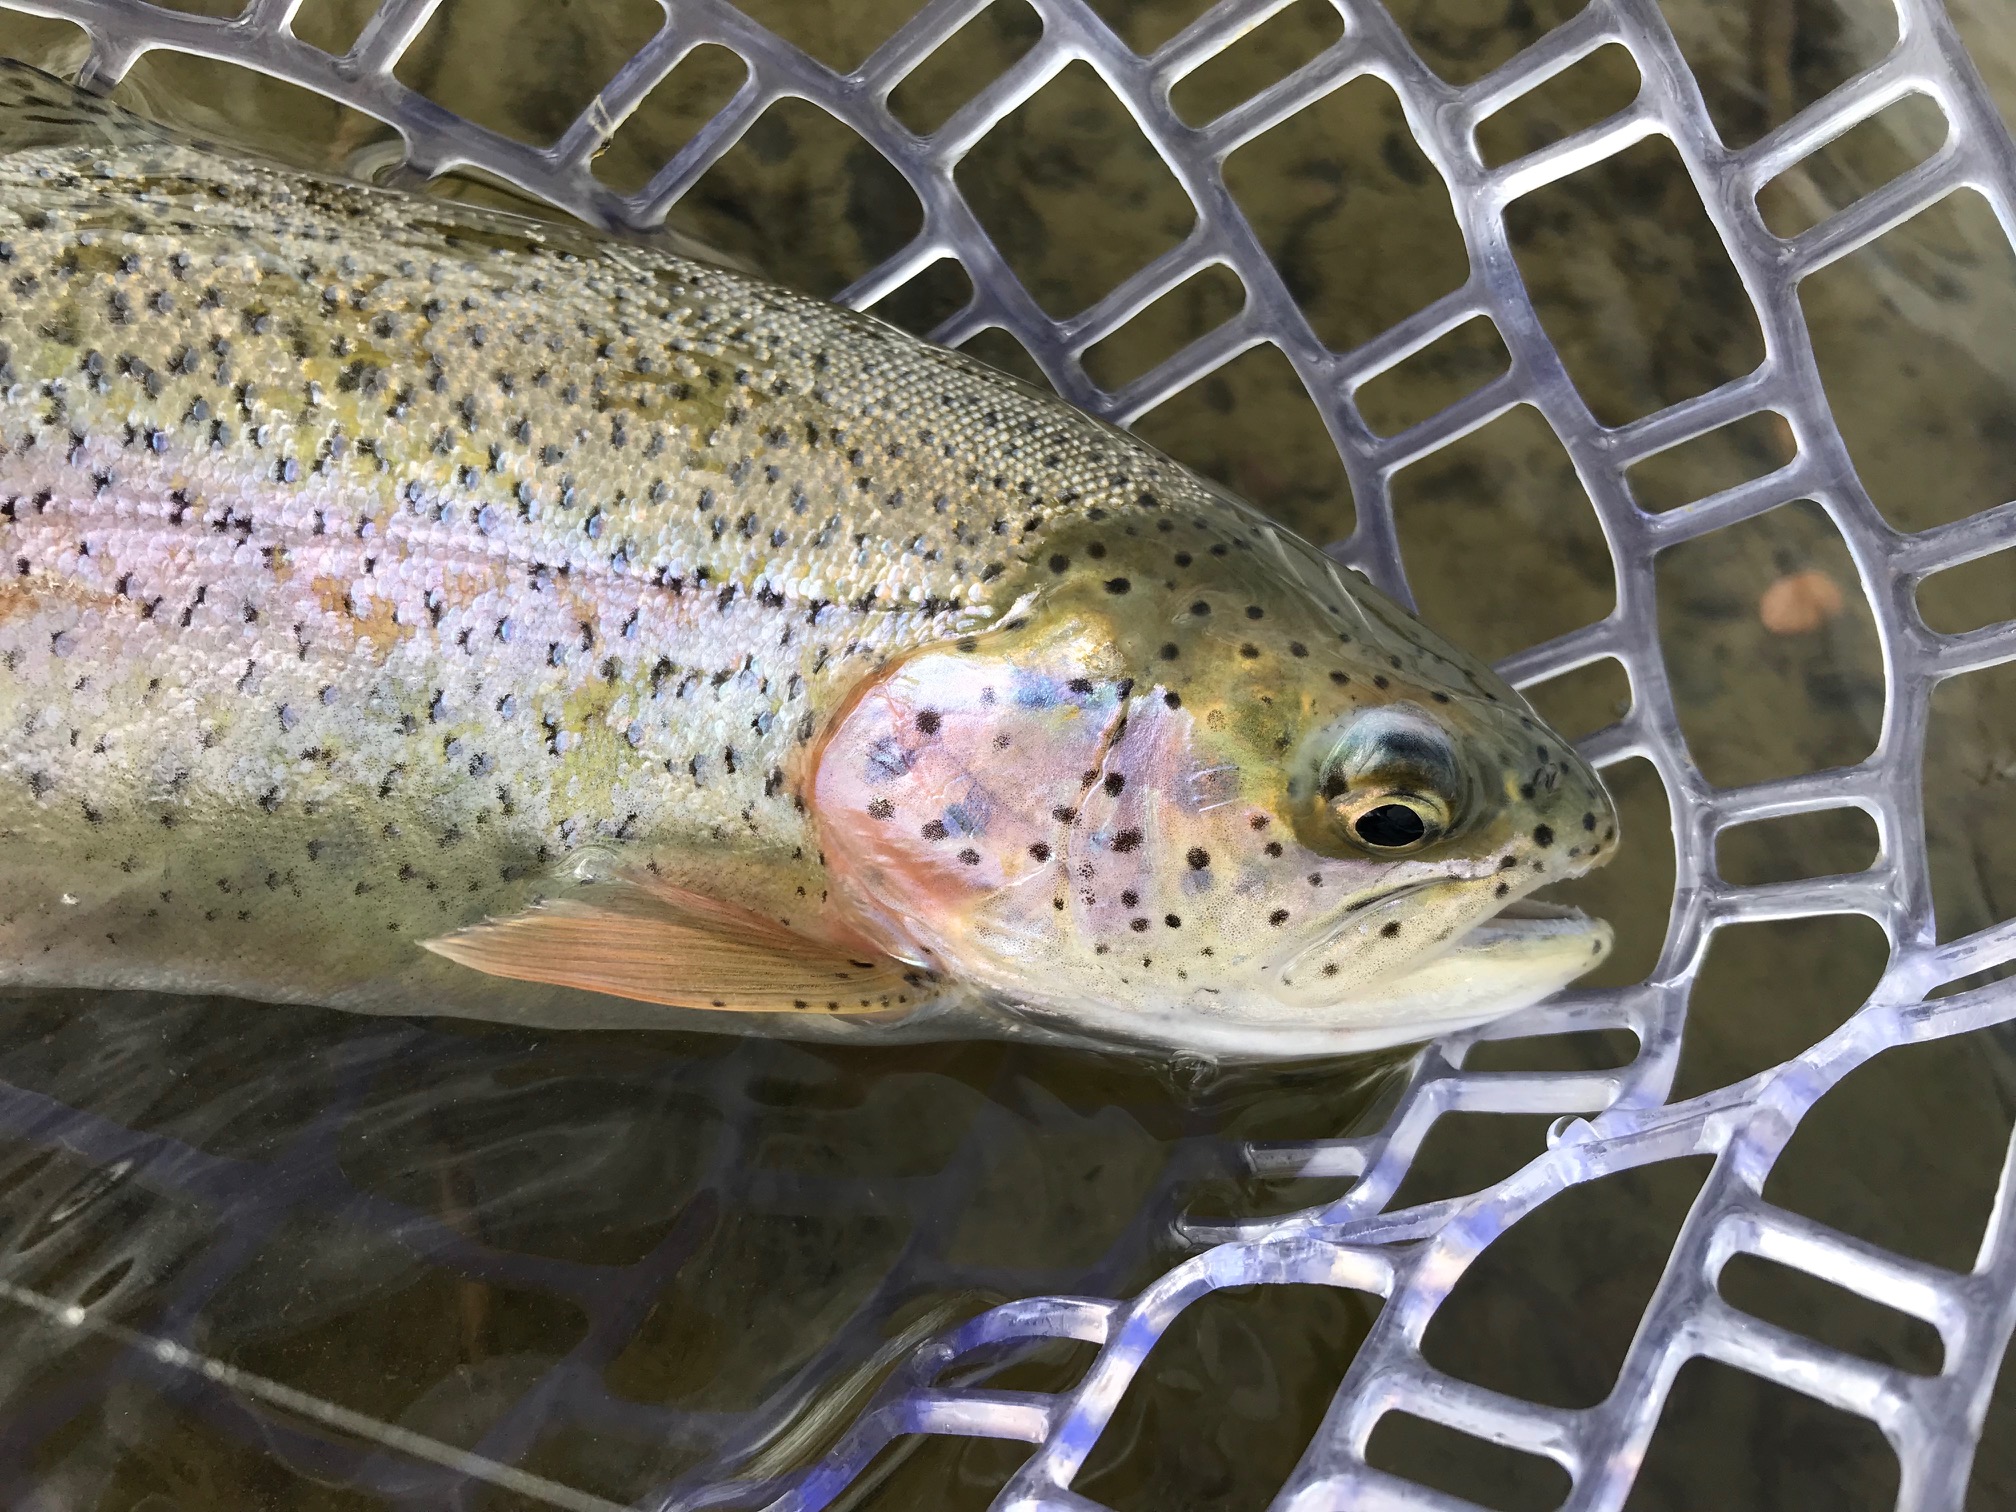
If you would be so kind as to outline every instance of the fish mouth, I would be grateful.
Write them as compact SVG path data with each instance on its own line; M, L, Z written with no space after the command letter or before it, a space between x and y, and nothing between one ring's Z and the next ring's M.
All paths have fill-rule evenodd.
M1319 994L1306 964L1351 931L1368 934L1391 926L1381 915L1395 914L1404 927L1413 927L1438 894L1455 902L1475 883L1441 877L1403 884L1353 904L1326 938L1285 965L1280 984L1309 1013L1323 1017L1355 1043L1366 1047L1422 1040L1485 1022L1548 998L1602 961L1614 942L1610 925L1575 908L1534 897L1517 898L1470 922L1427 951L1396 961L1389 969Z
M1511 901L1452 937L1443 948L1405 964L1389 976L1366 983L1362 1000L1351 1007L1412 1016L1423 1032L1440 1033L1491 1019L1545 999L1587 972L1609 955L1615 936L1610 924L1573 907L1530 897Z
M1610 925L1576 908L1531 895L1511 900L1452 938L1446 950L1419 964L1426 965L1446 955L1517 949L1526 955L1543 954L1561 964L1578 966L1570 977L1581 974L1607 955L1614 938Z
M1326 938L1273 965L1268 984L1236 1003L1216 998L1205 1011L1174 1010L1156 1039L1237 1062L1378 1051L1470 1029L1544 1000L1602 961L1613 941L1610 926L1573 908L1529 897L1509 902L1480 918L1476 914L1476 880L1442 877L1402 884L1349 906ZM1350 931L1383 937L1386 913L1406 909L1417 917L1400 920L1404 934L1433 903L1409 908L1440 892L1459 920L1468 914L1468 925L1426 950L1394 962L1385 970L1358 980L1324 974L1317 962ZM1142 1027L1137 1017L1129 1025L1137 1035Z
M1609 930L1607 925L1576 908L1529 895L1509 901L1450 940L1447 950L1460 950L1484 940L1520 938L1536 940L1574 934L1586 936ZM1362 927L1367 915L1388 911L1408 900L1462 883L1433 878L1400 885L1349 904L1337 928L1318 946L1331 944L1350 927Z
M1576 923L1585 928L1598 922L1577 908L1532 897L1513 900L1474 928L1494 927L1540 932Z

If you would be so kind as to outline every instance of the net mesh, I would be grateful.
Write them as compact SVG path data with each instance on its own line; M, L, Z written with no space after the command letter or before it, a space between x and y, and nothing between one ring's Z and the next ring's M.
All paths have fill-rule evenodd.
M1094 1509L1072 1486L1138 1372L1182 1311L1219 1288L1316 1283L1384 1299L1320 1427L1274 1502L1277 1509L1469 1506L1368 1464L1367 1445L1383 1416L1400 1413L1560 1464L1575 1512L1623 1506L1680 1367L1704 1356L1871 1421L1897 1453L1900 1508L1958 1507L2016 1307L2016 1186L2006 1165L1976 1262L1966 1274L1906 1258L1764 1201L1764 1182L1803 1118L1849 1072L1883 1052L2016 1019L2016 983L1992 979L2016 954L2016 921L1940 942L1928 869L1922 782L1929 703L1941 681L2016 658L2016 622L1942 635L1920 618L1914 590L1929 575L2003 549L2016 531L2016 503L1913 534L1895 530L1871 503L1829 409L1798 298L1799 283L1963 186L1980 192L2006 235L2016 236L2016 151L1948 17L1933 0L1897 0L1898 40L1881 60L1741 151L1728 148L1655 0L1597 0L1509 62L1462 88L1439 79L1374 0L1336 0L1344 36L1286 78L1199 128L1171 108L1171 86L1280 11L1288 0L1224 0L1150 55L1135 54L1083 0L1035 0L1042 38L929 136L917 136L889 112L890 91L986 7L986 0L931 0L851 74L835 73L721 0L677 0L660 29L548 148L532 148L452 115L393 76L440 0L386 0L341 58L293 36L298 0L259 0L223 20L121 0L8 0L17 9L80 23L92 42L83 82L109 88L147 51L164 48L242 64L338 100L394 126L420 174L475 167L595 223L648 230L781 97L807 98L856 131L903 176L924 206L923 230L840 297L871 308L947 256L965 267L976 292L934 335L954 345L996 325L1014 334L1069 400L1125 424L1260 342L1279 348L1319 406L1358 501L1357 525L1335 553L1404 597L1407 586L1388 485L1396 472L1525 403L1546 417L1594 505L1614 561L1617 607L1601 621L1511 657L1503 672L1524 687L1610 657L1629 673L1629 712L1581 744L1598 766L1649 759L1671 802L1677 886L1663 952L1648 981L1625 990L1578 993L1427 1051L1378 1130L1352 1139L1245 1147L1250 1170L1276 1176L1356 1178L1339 1199L1280 1217L1188 1225L1201 1250L1130 1297L1035 1296L1001 1305L915 1350L810 1470L678 1485L660 1504L829 1507L902 1435L992 1436L1036 1445L994 1504L1002 1508ZM1819 504L1846 543L1875 618L1886 688L1879 745L1860 764L1737 788L1711 786L1689 755L1659 639L1652 569L1657 552L1803 499ZM1598 423L1547 336L1511 251L1506 208L1651 136L1677 149L1764 332L1765 359L1748 375L1619 427ZM1353 351L1325 348L1226 186L1222 166L1233 150L1364 74L1396 90L1418 147L1446 182L1473 271L1461 287ZM1713 1158L1608 1395L1594 1408L1564 1409L1493 1391L1437 1370L1421 1351L1429 1323L1477 1257L1553 1196L1608 1174L1699 1155ZM1196 208L1191 233L1078 315L1053 320L1017 278L962 194L954 169L989 130L1078 60L1119 98ZM1691 993L1712 934L1734 923L1841 914L1873 918L1892 947L1880 985L1843 1025L1794 1058L1728 1087L1670 1102ZM409 1434L341 1454L289 1426L309 1408L279 1385L210 1365L175 1342L176 1312L143 1338L8 1285L14 1299L197 1378L248 1434L332 1479L430 1506L471 1476L559 1506L611 1503L513 1467L555 1410L587 1422L638 1412L557 1371L467 1453ZM5 1109L9 1133L218 1203L332 1183L320 1123L255 1175L14 1090ZM1720 1270L1741 1254L1759 1256L1926 1321L1944 1346L1937 1372L1911 1373L1837 1350L1735 1311L1717 1292ZM1943 146L1915 167L1788 241L1766 229L1756 191L1853 126L1912 93L1934 100L1950 126ZM749 74L732 99L634 194L618 195L591 172L592 158L658 83L703 42L739 54ZM1881 854L1857 874L1739 886L1717 874L1715 838L1732 825L1845 807L1874 818ZM1474 144L1477 123L1609 44L1630 50L1643 83L1628 107L1541 149L1488 168ZM1557 1115L1544 1153L1487 1191L1388 1210L1433 1124L1461 1111ZM1789 423L1797 454L1768 475L1656 515L1634 503L1623 472L1653 454L1765 411ZM1480 315L1502 334L1510 369L1436 415L1389 436L1367 424L1353 398L1363 385ZM1169 290L1214 264L1232 269L1248 292L1242 312L1114 393L1089 378L1081 356ZM639 1303L681 1252L676 1234L620 1277L540 1268L516 1280L578 1293L605 1360L637 1326ZM1641 1046L1628 1066L1580 1073L1466 1070L1478 1041L1624 1028ZM1061 1338L1094 1346L1075 1384L1057 1394L993 1389L976 1367L1008 1346ZM355 1222L418 1241L441 1263L482 1275L514 1263L396 1208L343 1194ZM205 1253L212 1289L256 1243L257 1204L243 1229ZM354 1053L360 1067L407 1046L396 1033ZM723 1103L737 1097L733 1059L709 1070Z

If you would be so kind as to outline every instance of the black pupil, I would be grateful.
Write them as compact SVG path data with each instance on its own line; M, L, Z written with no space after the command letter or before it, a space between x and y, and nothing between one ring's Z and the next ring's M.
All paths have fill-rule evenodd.
M1427 827L1422 817L1409 807L1399 804L1384 804L1367 811L1356 820L1354 827L1359 838L1369 845L1385 848L1397 848L1417 843L1427 834Z

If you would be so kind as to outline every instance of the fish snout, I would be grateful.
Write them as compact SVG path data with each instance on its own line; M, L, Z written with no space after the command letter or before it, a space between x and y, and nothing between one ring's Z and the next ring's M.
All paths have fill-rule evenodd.
M1534 870L1544 873L1549 880L1580 876L1609 859L1619 840L1617 806L1596 771L1572 751L1545 766L1546 776L1533 783L1532 820L1523 837Z

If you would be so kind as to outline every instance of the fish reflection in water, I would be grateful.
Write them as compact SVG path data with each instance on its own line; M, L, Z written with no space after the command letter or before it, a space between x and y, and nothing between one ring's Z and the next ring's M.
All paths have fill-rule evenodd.
M107 1486L151 1478L169 1498L284 1473L378 1489L446 1484L457 1473L258 1393L261 1382L619 1503L658 1488L780 1475L816 1457L908 1347L995 1302L1038 1293L1126 1295L1176 1258L1171 1215L1224 1166L1223 1134L1294 1082L1275 1077L1202 1099L1130 1059L975 1042L866 1052L705 1035L458 1032L326 1012L147 994L49 994L0 1001L0 1284L191 1350L191 1370L19 1306L0 1307L0 1442L38 1468L34 1488L47 1508L94 1507ZM1320 1102L1324 1129L1367 1100L1367 1069L1341 1065L1304 1074L1301 1107ZM1069 1383L1084 1361L1059 1345L1015 1365L1052 1389ZM248 1374L249 1391L201 1379L207 1359Z

